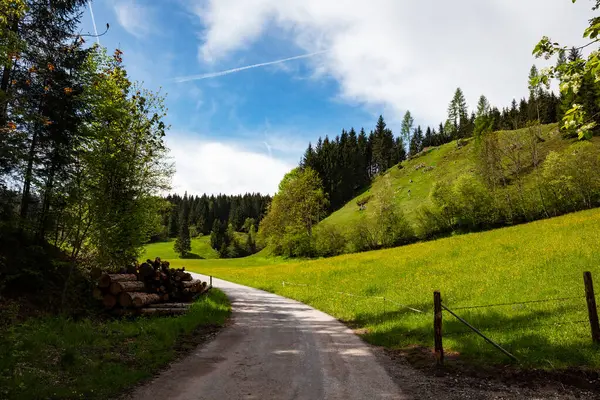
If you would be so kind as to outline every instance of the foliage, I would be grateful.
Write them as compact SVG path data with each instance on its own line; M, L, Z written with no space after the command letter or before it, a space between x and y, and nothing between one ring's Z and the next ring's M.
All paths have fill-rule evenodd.
M596 369L600 367L600 356L590 337L586 303L580 296L583 290L582 271L591 271L596 277L600 272L600 243L597 239L600 208L522 225L409 245L399 248L360 253L319 260L281 260L252 257L245 259L189 262L178 261L189 269L272 292L301 301L334 316L361 331L363 339L375 345L396 349L417 345L429 348L433 347L432 292L440 289L445 304L450 308L533 300L578 297L570 300L461 310L459 315L518 357L523 367L558 369L571 367ZM444 347L462 359L486 365L511 362L507 358L448 314L444 314ZM421 315L395 303L426 311ZM281 285L281 281L307 285L303 286ZM355 298L338 292L354 293ZM382 296L388 300L384 305Z
M560 90L566 102L564 114L562 118L562 127L568 133L573 132L581 139L590 139L597 128L600 117L600 111L598 107L598 100L600 96L598 89L598 83L600 79L600 53L597 48L591 51L586 60L581 55L581 50L599 41L600 27L600 17L594 16L589 22L589 26L583 31L583 37L591 40L586 45L571 48L571 57L567 60L564 55L568 48L553 41L545 35L534 48L533 53L537 58L543 57L547 60L555 56L559 57L557 65L546 68L539 74L531 77L531 86L543 84L549 87L551 79L558 78L560 82ZM598 10L597 4L593 9Z
M62 298L63 302L75 290L70 283L73 277L87 266L84 260L99 259L103 268L117 268L136 258L142 245L151 237L158 238L164 235L157 218L165 204L154 194L168 188L172 166L165 161L166 149L162 140L168 128L163 121L166 115L162 97L143 89L140 85L130 81L123 66L122 52L117 49L111 57L100 46L87 46L78 31L85 0L66 0L49 3L30 0L0 0L0 135L0 184L2 191L2 226L19 231L26 239L21 246L26 249L31 244L47 250L48 257L56 257L56 263L68 262ZM45 263L39 263L23 270L32 277L53 271L59 276L64 270L48 268L44 272Z
M343 254L346 250L346 239L342 232L337 228L331 225L323 225L317 227L315 230L315 244L314 244L316 253L318 256L329 257Z
M189 224L189 216L190 212L189 208L189 204L187 200L187 193L185 193L181 209L179 223L179 233L174 245L174 249L183 259L191 250L191 244Z
M263 241L273 247L277 253L292 256L304 256L312 254L312 234L313 228L324 216L327 203L327 199L324 193L320 179L315 171L307 167L303 169L297 168L285 175L279 186L279 190L273 198L267 214L260 224L259 231Z
M551 151L542 166L542 173L544 188L547 192L548 205L553 215L596 206L600 203L600 177L598 173L600 169L600 155L591 143L578 143L568 148L561 153Z
M243 231L247 232L252 224L257 224L262 219L271 200L271 196L257 193L247 193L243 195L209 195L195 196L189 195L186 200L189 208L189 225L195 227L197 232L207 235L211 232L215 219L227 224L231 223L236 231ZM183 206L184 201L183 197L177 194L169 194L164 198L172 207L169 211L161 213L162 224L169 232L169 237L175 238L179 231L178 223L180 210Z
M140 318L132 320L95 320L89 319L73 320L62 316L31 319L24 323L2 331L0 338L0 369L4 372L0 376L0 396L4 399L71 399L75 398L96 399L113 398L142 380L151 377L176 357L176 346L190 340L194 344L194 331L205 326L223 326L230 313L230 306L227 297L217 289L212 289L207 296L197 301L185 315L171 318Z
M161 119L166 115L162 99L150 92L141 89L129 81L121 65L121 53L117 50L111 59L100 55L90 59L93 67L94 75L95 84L89 89L89 101L95 105L92 110L93 121L87 126L94 140L89 144L89 151L84 155L82 173L85 177L82 201L89 206L90 241L106 266L118 267L137 257L140 247L149 240L150 222L159 212L159 203L153 194L169 187L172 166L165 161L167 150L162 139L167 128Z

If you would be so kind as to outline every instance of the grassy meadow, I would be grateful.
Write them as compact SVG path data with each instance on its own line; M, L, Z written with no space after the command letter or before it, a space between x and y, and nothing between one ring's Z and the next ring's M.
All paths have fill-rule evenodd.
M155 244L147 246L147 254L171 260L173 266L185 266L190 270L259 288L301 301L326 312L355 327L368 342L392 348L403 348L410 345L433 346L432 291L440 289L445 304L516 356L526 367L559 368L574 366L600 368L600 351L591 343L582 278L583 271L592 271L596 280L596 290L600 292L600 245L598 230L600 223L600 208L546 220L486 232L467 234L391 249L339 256L333 258L303 261L275 259L259 254L248 258L227 260L183 260L166 258ZM511 362L506 357L467 329L450 315L444 313L444 348L469 361L502 364ZM577 296L571 300L469 309L458 309L463 307ZM425 312L417 313L396 304L402 304ZM337 292L346 292L369 297L351 297Z
M191 251L186 258L191 259L215 259L219 258L219 253L210 246L210 235L195 237L191 239ZM168 241L155 243L150 246L147 246L145 251L140 258L141 260L154 259L159 254L162 259L168 260L179 257L174 248L175 239L171 239Z
M230 305L226 296L219 290L212 290L208 295L198 300L185 315L176 317L148 318L96 321L87 319L76 321L61 317L35 318L0 331L0 399L105 399L114 397L141 380L148 378L170 362L177 354L176 348L192 349L194 345L193 331L204 326L222 325L230 314Z

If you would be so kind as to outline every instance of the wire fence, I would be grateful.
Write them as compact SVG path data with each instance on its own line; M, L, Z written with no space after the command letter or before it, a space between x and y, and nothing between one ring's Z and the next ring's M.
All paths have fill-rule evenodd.
M566 301L576 299L585 299L585 296L575 296L571 297L557 298L542 299L522 301L516 302L506 303L502 303L483 305L468 306L458 307L453 307L454 310L464 310L481 308L485 308L505 306L521 305L537 303Z
M588 305L588 313L592 313L590 302L592 302L594 310L596 297L593 292L593 287L589 291L586 280L586 296L555 297L542 299L531 299L519 301L487 304L456 306L450 309L441 302L441 297L438 292L438 303L431 308L420 309L407 305L385 296L362 294L340 291L318 285L297 283L282 281L282 286L308 287L323 291L329 294L335 294L362 299L381 300L383 304L383 318L388 314L387 302L394 306L424 315L434 315L434 329L437 344L437 336L440 335L440 344L442 335L441 322L441 316L442 310L455 317L458 322L470 329L454 330L452 324L449 332L444 332L443 336L458 337L475 333L502 352L514 360L518 361L516 357L510 353L499 344L495 342L462 317L458 315L453 311L465 310L463 311L486 309L497 307L524 306L547 303L562 303L575 300L584 300ZM502 320L497 323L483 327L484 331L491 332L503 332L552 326L557 327L568 325L585 324L595 325L590 314L589 319L574 319L568 320L564 319L549 321L540 321L533 314L529 323L517 318L514 325L510 320ZM573 317L578 317L579 311L585 314L585 306L578 310ZM594 341L600 342L600 332L593 337ZM540 319L546 319L548 314L544 314ZM405 334L409 335L412 331L408 330ZM475 321L481 321L479 316ZM589 278L591 286L591 274ZM561 316L558 312L557 308L557 316Z
M409 306L396 301L384 296L376 296L359 294L346 292L336 291L327 291L330 293L334 293L348 296L353 297L361 298L378 299L384 301L384 306L388 302L399 307L403 308L419 313L423 314L427 312ZM316 288L322 290L326 289L317 285L299 284L290 282L282 281L282 286L296 286Z
M309 287L332 293L353 297L372 299L379 299L392 304L418 313L425 314L433 312L433 308L428 308L424 310L418 309L399 302L388 297L382 296L369 295L346 292L331 290L319 285L295 283L287 281L282 281L282 286L288 286ZM490 304L467 306L452 307L453 310L465 310L512 306L552 302L563 302L571 300L578 300L585 299L585 296L572 296L570 297L553 298L541 299L537 299L520 301Z

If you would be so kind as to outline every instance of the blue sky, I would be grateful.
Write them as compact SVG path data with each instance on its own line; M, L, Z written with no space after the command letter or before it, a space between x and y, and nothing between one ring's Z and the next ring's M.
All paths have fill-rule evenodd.
M173 183L174 191L195 193L236 193L255 191L273 193L284 173L296 165L309 142L327 134L332 137L351 127L371 129L379 114L383 114L393 130L397 131L404 111L410 109L418 123L436 125L445 118L446 107L456 87L462 86L470 105L475 106L478 96L485 93L493 104L502 106L527 93L526 73L535 61L531 56L532 45L545 33L566 44L581 44L581 32L591 14L589 2L581 1L574 5L568 0L492 0L456 0L449 7L448 2L383 0L360 1L353 0L95 0L92 5L98 30L103 31L107 21L111 27L99 41L110 50L119 47L124 53L124 61L132 78L144 81L146 88L166 92L171 130L167 139L177 170ZM323 52L314 56L241 71L213 78L177 82L177 78L221 71L307 54ZM93 31L89 8L83 16L82 30Z

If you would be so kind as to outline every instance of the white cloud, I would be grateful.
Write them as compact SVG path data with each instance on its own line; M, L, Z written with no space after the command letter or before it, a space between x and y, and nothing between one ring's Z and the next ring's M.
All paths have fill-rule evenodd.
M118 0L113 4L113 8L119 23L127 32L139 38L143 38L152 32L151 27L153 23L152 13L148 7L140 5L134 0Z
M543 34L567 44L582 43L581 34L591 14L591 2L580 1L575 4L564 0L463 0L447 1L431 0L409 1L387 0L228 0L209 0L197 13L205 27L199 52L204 61L213 62L248 48L263 35L270 34L274 28L291 38L296 46L309 53L326 49L327 53L313 61L316 74L331 76L340 83L340 99L390 112L389 119L396 120L408 108L420 119L434 123L444 118L447 104L457 86L462 87L473 109L480 94L486 94L492 103L499 106L508 105L512 98L525 95L527 91L527 74L532 63L543 64L530 55L533 47Z
M265 154L245 149L235 145L221 142L200 139L188 134L170 134L167 138L167 143L170 150L170 156L174 159L177 171L173 180L173 191L200 194L204 193L213 194L242 194L248 192L256 192L273 194L284 175L292 169L295 165L269 156Z

